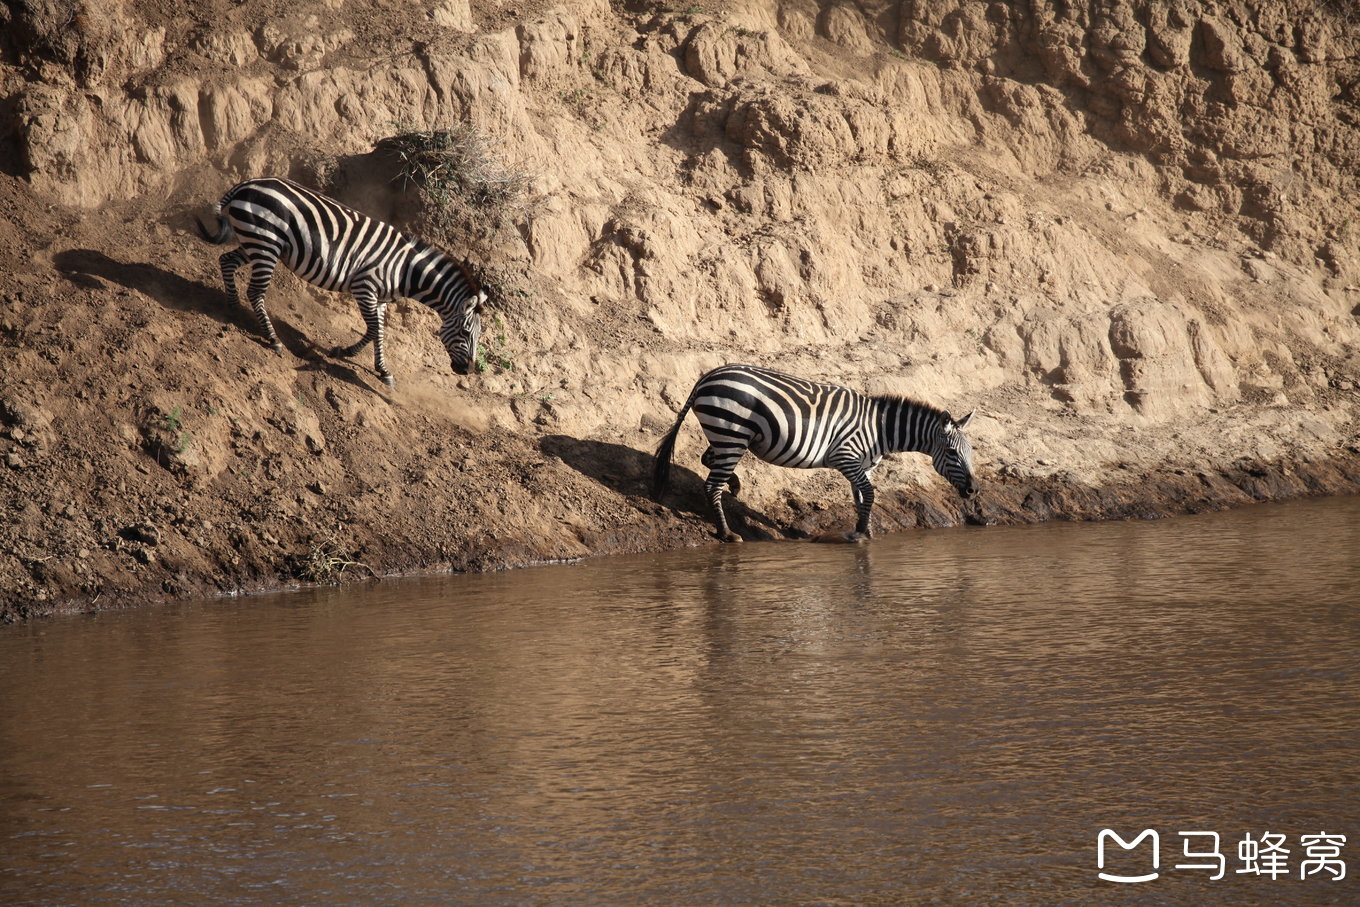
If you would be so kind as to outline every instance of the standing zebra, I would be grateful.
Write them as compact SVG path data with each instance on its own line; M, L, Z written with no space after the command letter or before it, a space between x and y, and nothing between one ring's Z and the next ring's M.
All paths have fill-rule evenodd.
M701 460L711 470L704 486L715 513L718 536L725 541L742 541L728 526L721 501L724 484L737 494L740 483L733 470L748 449L767 462L790 468L837 468L851 483L858 521L850 540L871 536L870 518L875 492L869 476L886 452L913 451L929 454L936 469L967 499L978 493L972 472L972 449L963 431L973 412L956 421L945 411L898 396L869 397L844 387L810 381L772 370L744 365L724 365L701 376L656 453L653 493L658 499L667 487L675 442L687 412L693 408L710 443Z
M443 320L439 334L455 372L468 375L475 360L481 327L479 312L488 298L460 263L421 240L405 236L395 228L284 178L264 178L242 181L226 193L214 210L217 220L216 234L199 220L199 230L205 240L220 245L237 236L241 246L220 256L220 267L228 295L236 299L235 273L244 264L249 270L248 297L263 334L276 351L283 348L263 304L277 264L281 263L301 278L322 289L350 292L356 298L367 330L354 345L332 349L332 355L351 357L373 342L375 371L389 387L394 383L384 357L384 327L386 304L400 297L414 298L436 310Z

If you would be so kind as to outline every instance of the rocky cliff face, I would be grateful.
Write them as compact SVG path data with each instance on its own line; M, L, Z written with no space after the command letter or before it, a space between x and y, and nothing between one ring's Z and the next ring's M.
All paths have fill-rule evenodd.
M1360 32L1344 5L1301 2L1035 3L754 0L736 3L275 2L169 4L27 0L10 6L1 76L10 127L2 259L5 454L21 465L0 472L15 520L0 570L15 581L8 607L164 585L168 593L276 582L317 550L347 550L379 570L496 564L701 539L701 505L665 512L639 499L649 453L701 371L726 361L752 361L877 392L904 392L959 411L981 407L972 434L991 491L970 519L984 521L1171 511L1301 491L1352 488L1360 373L1356 239ZM239 178L276 173L322 183L363 209L419 230L431 222L373 145L394 132L472 124L531 185L514 211L465 215L441 241L473 254L508 290L487 333L491 370L471 380L445 374L431 314L411 305L393 313L398 390L387 394L366 370L319 354L357 330L353 302L283 279L270 297L290 352L259 349L249 319L216 292L215 253L189 235L190 220ZM747 485L752 524L768 532L849 519L842 479L769 469ZM882 471L886 526L962 519L924 462L902 457ZM702 444L691 425L678 458L695 470Z

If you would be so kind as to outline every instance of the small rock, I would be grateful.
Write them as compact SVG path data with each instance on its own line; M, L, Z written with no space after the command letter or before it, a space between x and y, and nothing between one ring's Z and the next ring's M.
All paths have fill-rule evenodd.
M142 523L124 528L119 534L124 539L152 546L158 545L160 541L160 533L156 526L150 523Z
M1264 282L1270 279L1273 275L1273 269L1262 261L1255 259L1249 258L1243 260L1242 265L1244 272L1256 282Z
M22 458L15 452L11 451L5 455L5 461L8 466L13 469L23 469L25 464Z

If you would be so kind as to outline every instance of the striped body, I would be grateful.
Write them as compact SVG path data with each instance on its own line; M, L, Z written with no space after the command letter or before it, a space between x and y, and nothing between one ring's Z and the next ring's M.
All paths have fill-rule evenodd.
M266 178L244 181L227 192L216 207L218 230L214 233L199 223L204 239L221 244L236 236L241 246L220 256L221 273L229 295L236 298L235 274L242 265L249 269L248 297L264 335L275 349L283 348L262 303L278 263L321 289L349 292L356 298L366 331L357 343L332 351L337 355L353 356L371 341L374 345L375 369L387 384L393 383L384 358L385 305L400 297L412 298L434 308L442 318L440 336L455 371L467 375L475 360L480 327L479 311L486 299L461 264L439 250L388 225L289 180Z
M869 475L887 452L914 451L930 454L935 469L968 498L975 494L971 448L962 431L972 413L956 422L947 413L914 401L892 396L869 397L844 387L811 381L768 369L727 364L700 377L671 430L657 451L654 493L659 497L667 482L675 440L688 410L693 409L710 444L701 461L711 470L704 486L714 509L719 535L728 540L739 540L727 527L721 499L723 486L740 489L734 468L747 451L772 464L796 468L835 468L850 480L859 519L852 537L869 536L874 491Z

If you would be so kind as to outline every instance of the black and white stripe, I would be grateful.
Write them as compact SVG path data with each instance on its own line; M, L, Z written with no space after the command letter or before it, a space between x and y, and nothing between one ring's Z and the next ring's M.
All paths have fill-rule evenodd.
M443 319L439 335L455 372L466 375L473 368L481 326L479 313L487 298L467 272L465 266L425 242L404 235L395 228L284 178L262 178L243 181L226 193L215 209L218 225L215 233L199 222L204 239L219 245L236 236L241 246L220 256L221 271L229 296L236 299L235 273L244 265L250 271L247 295L266 340L276 349L283 349L264 306L264 298L279 262L317 288L349 292L356 298L367 330L357 343L332 350L333 355L352 356L373 342L375 371L390 386L393 382L384 357L384 325L386 304L400 297L415 299L436 310Z
M740 484L734 471L739 460L749 450L767 463L796 468L835 468L851 482L858 521L851 538L869 537L874 491L870 476L886 452L911 451L929 454L936 470L967 499L978 493L972 470L972 449L962 430L973 414L956 421L945 411L897 396L869 397L844 387L810 381L768 369L743 365L724 365L701 376L656 454L653 493L659 498L668 483L674 445L686 414L692 407L710 444L701 461L710 469L705 488L714 511L719 536L727 541L741 541L728 527L721 501L724 484L737 494Z

